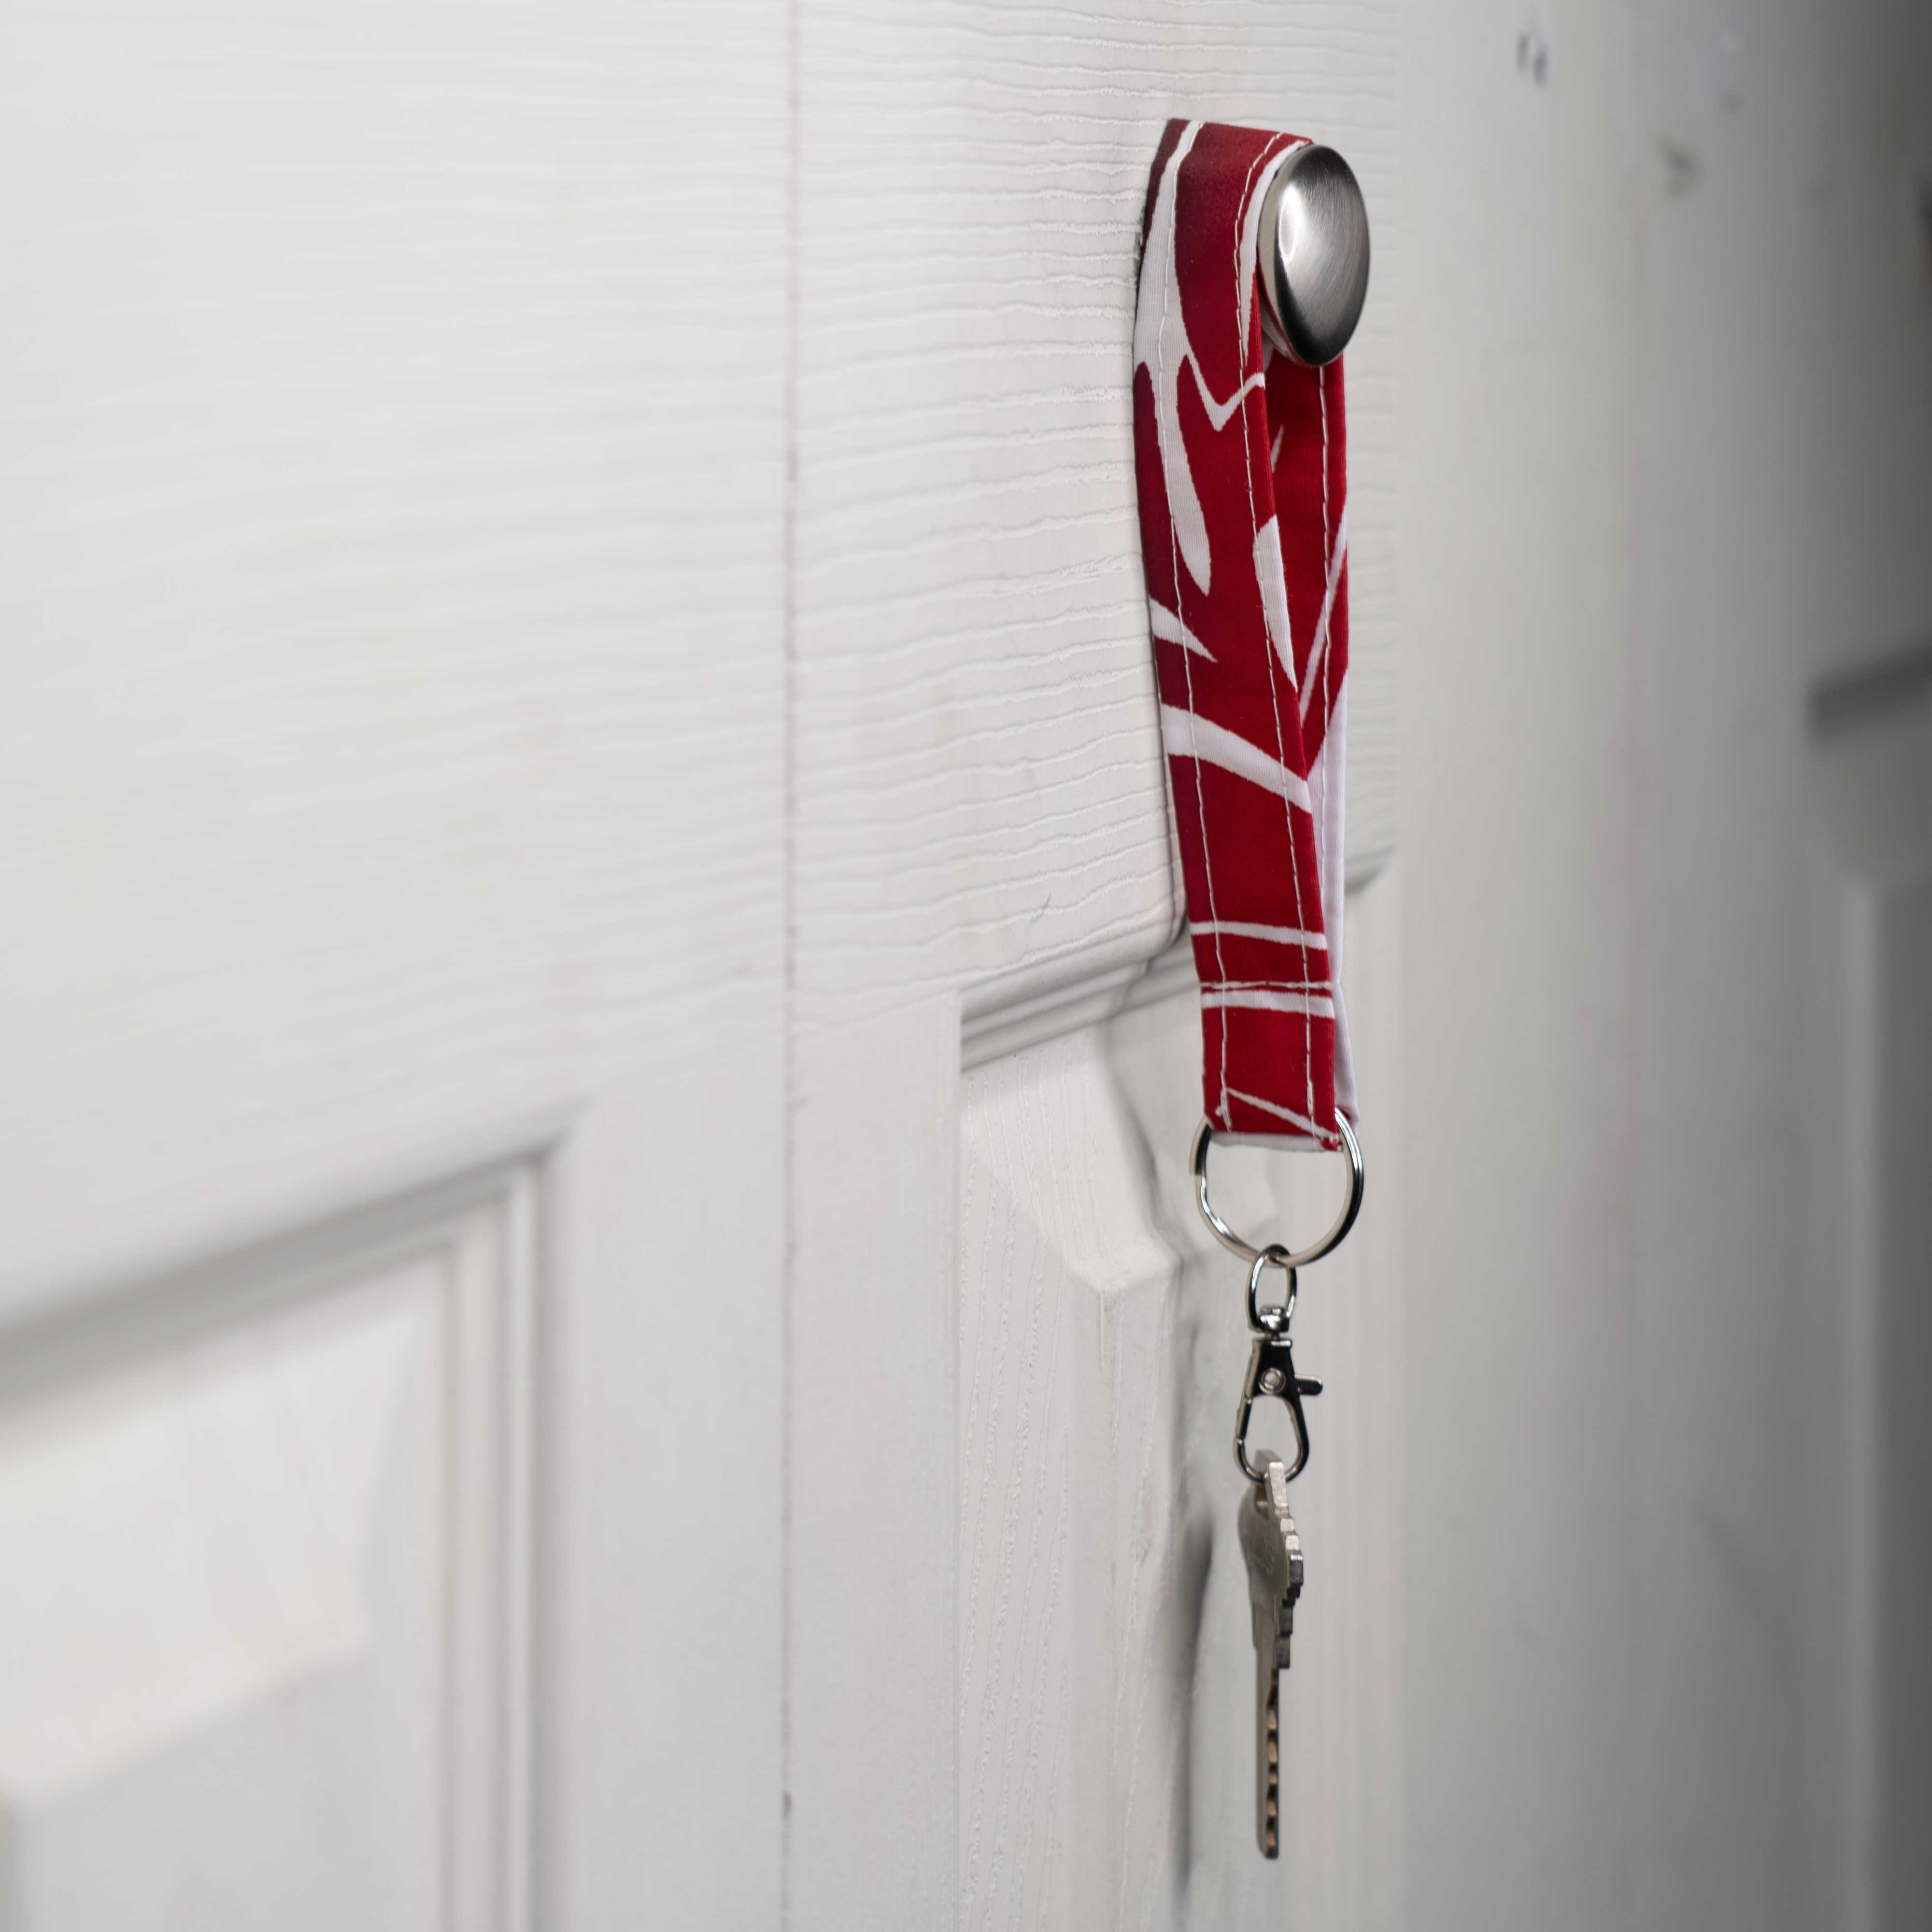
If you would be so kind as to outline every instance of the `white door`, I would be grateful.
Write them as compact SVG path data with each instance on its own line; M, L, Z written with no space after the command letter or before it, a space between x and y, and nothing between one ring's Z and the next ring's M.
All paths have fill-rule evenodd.
M1861 1846L1904 1814L1879 1790L1882 1687L1856 1666L1886 1582L1864 1534L1876 1379L1832 1245L1864 1210L1834 1137L1862 1100L1814 1077L1846 1003L1801 721L1807 680L1932 608L1923 529L1923 29L1872 6L1786 0L1748 23L1600 0L1511 10L1351 0L480 6L16 8L0 49L0 1924L10 1928L1205 1928L1883 1924ZM1370 1184L1357 1234L1306 1282L1297 1335L1318 1375L1280 1863L1251 1843L1251 1654L1232 1534L1240 1278L1202 1240L1182 1183L1198 1037L1174 896L1133 513L1126 355L1147 165L1172 113L1288 126L1334 142L1362 178L1376 236L1370 304L1348 357L1354 610L1348 975ZM1216 1183L1256 1225L1320 1223L1337 1176L1236 1154Z
M1133 532L1123 358L1142 190L1170 112L1280 119L1328 134L1391 203L1385 10L1304 78L1304 22L1239 6L1198 23L1096 23L1090 55L1048 16L353 7L19 17L9 31L5 176L4 1377L0 1377L0 1898L7 1924L38 1928L941 1923L1043 1910L1106 1923L1124 1896L1163 1918L1182 1894L1186 1675L1170 1587L1220 1498L1160 1455L1116 1454L1188 1400L1173 1352L1206 1292L1147 1186L1131 1108L1082 1015L1103 1013L1174 932ZM1389 1658L1393 1518L1343 1555L1310 1612L1341 1683ZM1185 1134L1186 988L1166 1000L1142 1056L1163 1159ZM1364 331L1358 472L1387 490L1385 304ZM1341 1479L1390 1456L1342 1396L1324 1442ZM1237 1334L1210 1325L1202 1414L1223 1409ZM1388 767L1370 742L1358 823L1386 844ZM1358 615L1372 742L1386 596ZM1345 1565L1382 1588L1354 1657ZM976 1365L1013 1322L1048 1354ZM1389 1758L1342 1809L1386 1807ZM1360 518L1360 554L1386 554L1387 512ZM1034 1169L1011 1169L1012 1134L1035 1136Z
M1344 30L1318 7L804 6L797 31L793 1148L786 1900L794 1926L1222 1927L1274 1923L1298 1898L1311 1924L1394 1926L1399 1914L1400 1427L1394 877L1394 520L1398 478L1392 358L1402 268L1394 5L1352 7ZM1129 380L1136 245L1149 166L1166 122L1182 113L1320 134L1358 169L1375 224L1376 288L1348 361L1353 620L1351 1012L1366 1058L1370 1218L1304 1298L1306 1346L1326 1373L1312 1475L1296 1496L1312 1554L1298 1630L1286 1855L1268 1865L1254 1846L1254 1670L1243 1579L1230 1563L1238 1484L1227 1443L1246 1341L1232 1262L1209 1261L1180 1178L1199 1100L1198 1026L1179 934L1135 508ZM1228 1202L1251 1220L1324 1224L1340 1180L1316 1163L1229 1156Z
M785 87L773 10L308 8L16 12L2 56L0 878L0 1922L10 1928L402 1928L773 1922L778 1884L783 989L783 289L748 298L746 262L783 254Z

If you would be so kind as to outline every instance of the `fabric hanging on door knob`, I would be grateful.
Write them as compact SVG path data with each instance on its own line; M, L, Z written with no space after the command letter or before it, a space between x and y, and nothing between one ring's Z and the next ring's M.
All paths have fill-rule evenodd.
M1202 998L1205 1112L1216 1130L1334 1148L1336 1108L1357 1118L1352 1061L1340 983L1347 618L1346 442L1341 363L1309 368L1276 351L1264 338L1256 274L1261 209L1276 169L1301 139L1214 123L1170 122L1153 165L1144 221L1134 344L1134 421L1140 523L1169 788Z

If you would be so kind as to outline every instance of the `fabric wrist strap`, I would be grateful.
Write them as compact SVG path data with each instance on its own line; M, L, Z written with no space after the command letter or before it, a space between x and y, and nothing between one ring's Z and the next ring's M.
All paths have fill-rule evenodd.
M1340 982L1347 620L1346 436L1341 363L1312 369L1276 351L1264 338L1256 273L1261 208L1276 170L1301 137L1210 123L1169 122L1154 159L1145 208L1134 342L1134 424L1140 524L1171 802L1202 996L1205 1112L1216 1131L1332 1148L1337 1107L1356 1120L1354 1084Z

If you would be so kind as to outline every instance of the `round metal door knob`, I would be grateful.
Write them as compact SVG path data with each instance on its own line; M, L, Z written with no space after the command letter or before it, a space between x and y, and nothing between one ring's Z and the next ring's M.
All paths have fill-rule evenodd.
M1303 364L1319 367L1340 356L1355 329L1365 299L1370 272L1370 234L1366 208L1356 178L1344 159L1330 147L1310 144L1294 150L1282 164L1268 190L1262 210L1258 261L1264 332L1276 347Z

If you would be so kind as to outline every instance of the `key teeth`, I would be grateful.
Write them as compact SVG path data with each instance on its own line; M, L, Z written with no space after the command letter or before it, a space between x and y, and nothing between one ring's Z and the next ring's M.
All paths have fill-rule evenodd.
M1280 1708L1278 1675L1264 1671L1257 1687L1261 1694L1261 1732L1257 1768L1258 1794L1257 1837L1262 1856L1270 1859L1278 1856L1279 1823Z
M1294 1606L1304 1584L1304 1568L1301 1541L1287 1502L1286 1468L1278 1456L1267 1454L1263 1478L1250 1492L1255 1514L1240 1518L1240 1540L1248 1568L1257 1670L1257 1842L1262 1856L1272 1860L1279 1856L1281 1764L1280 1675L1288 1666Z

